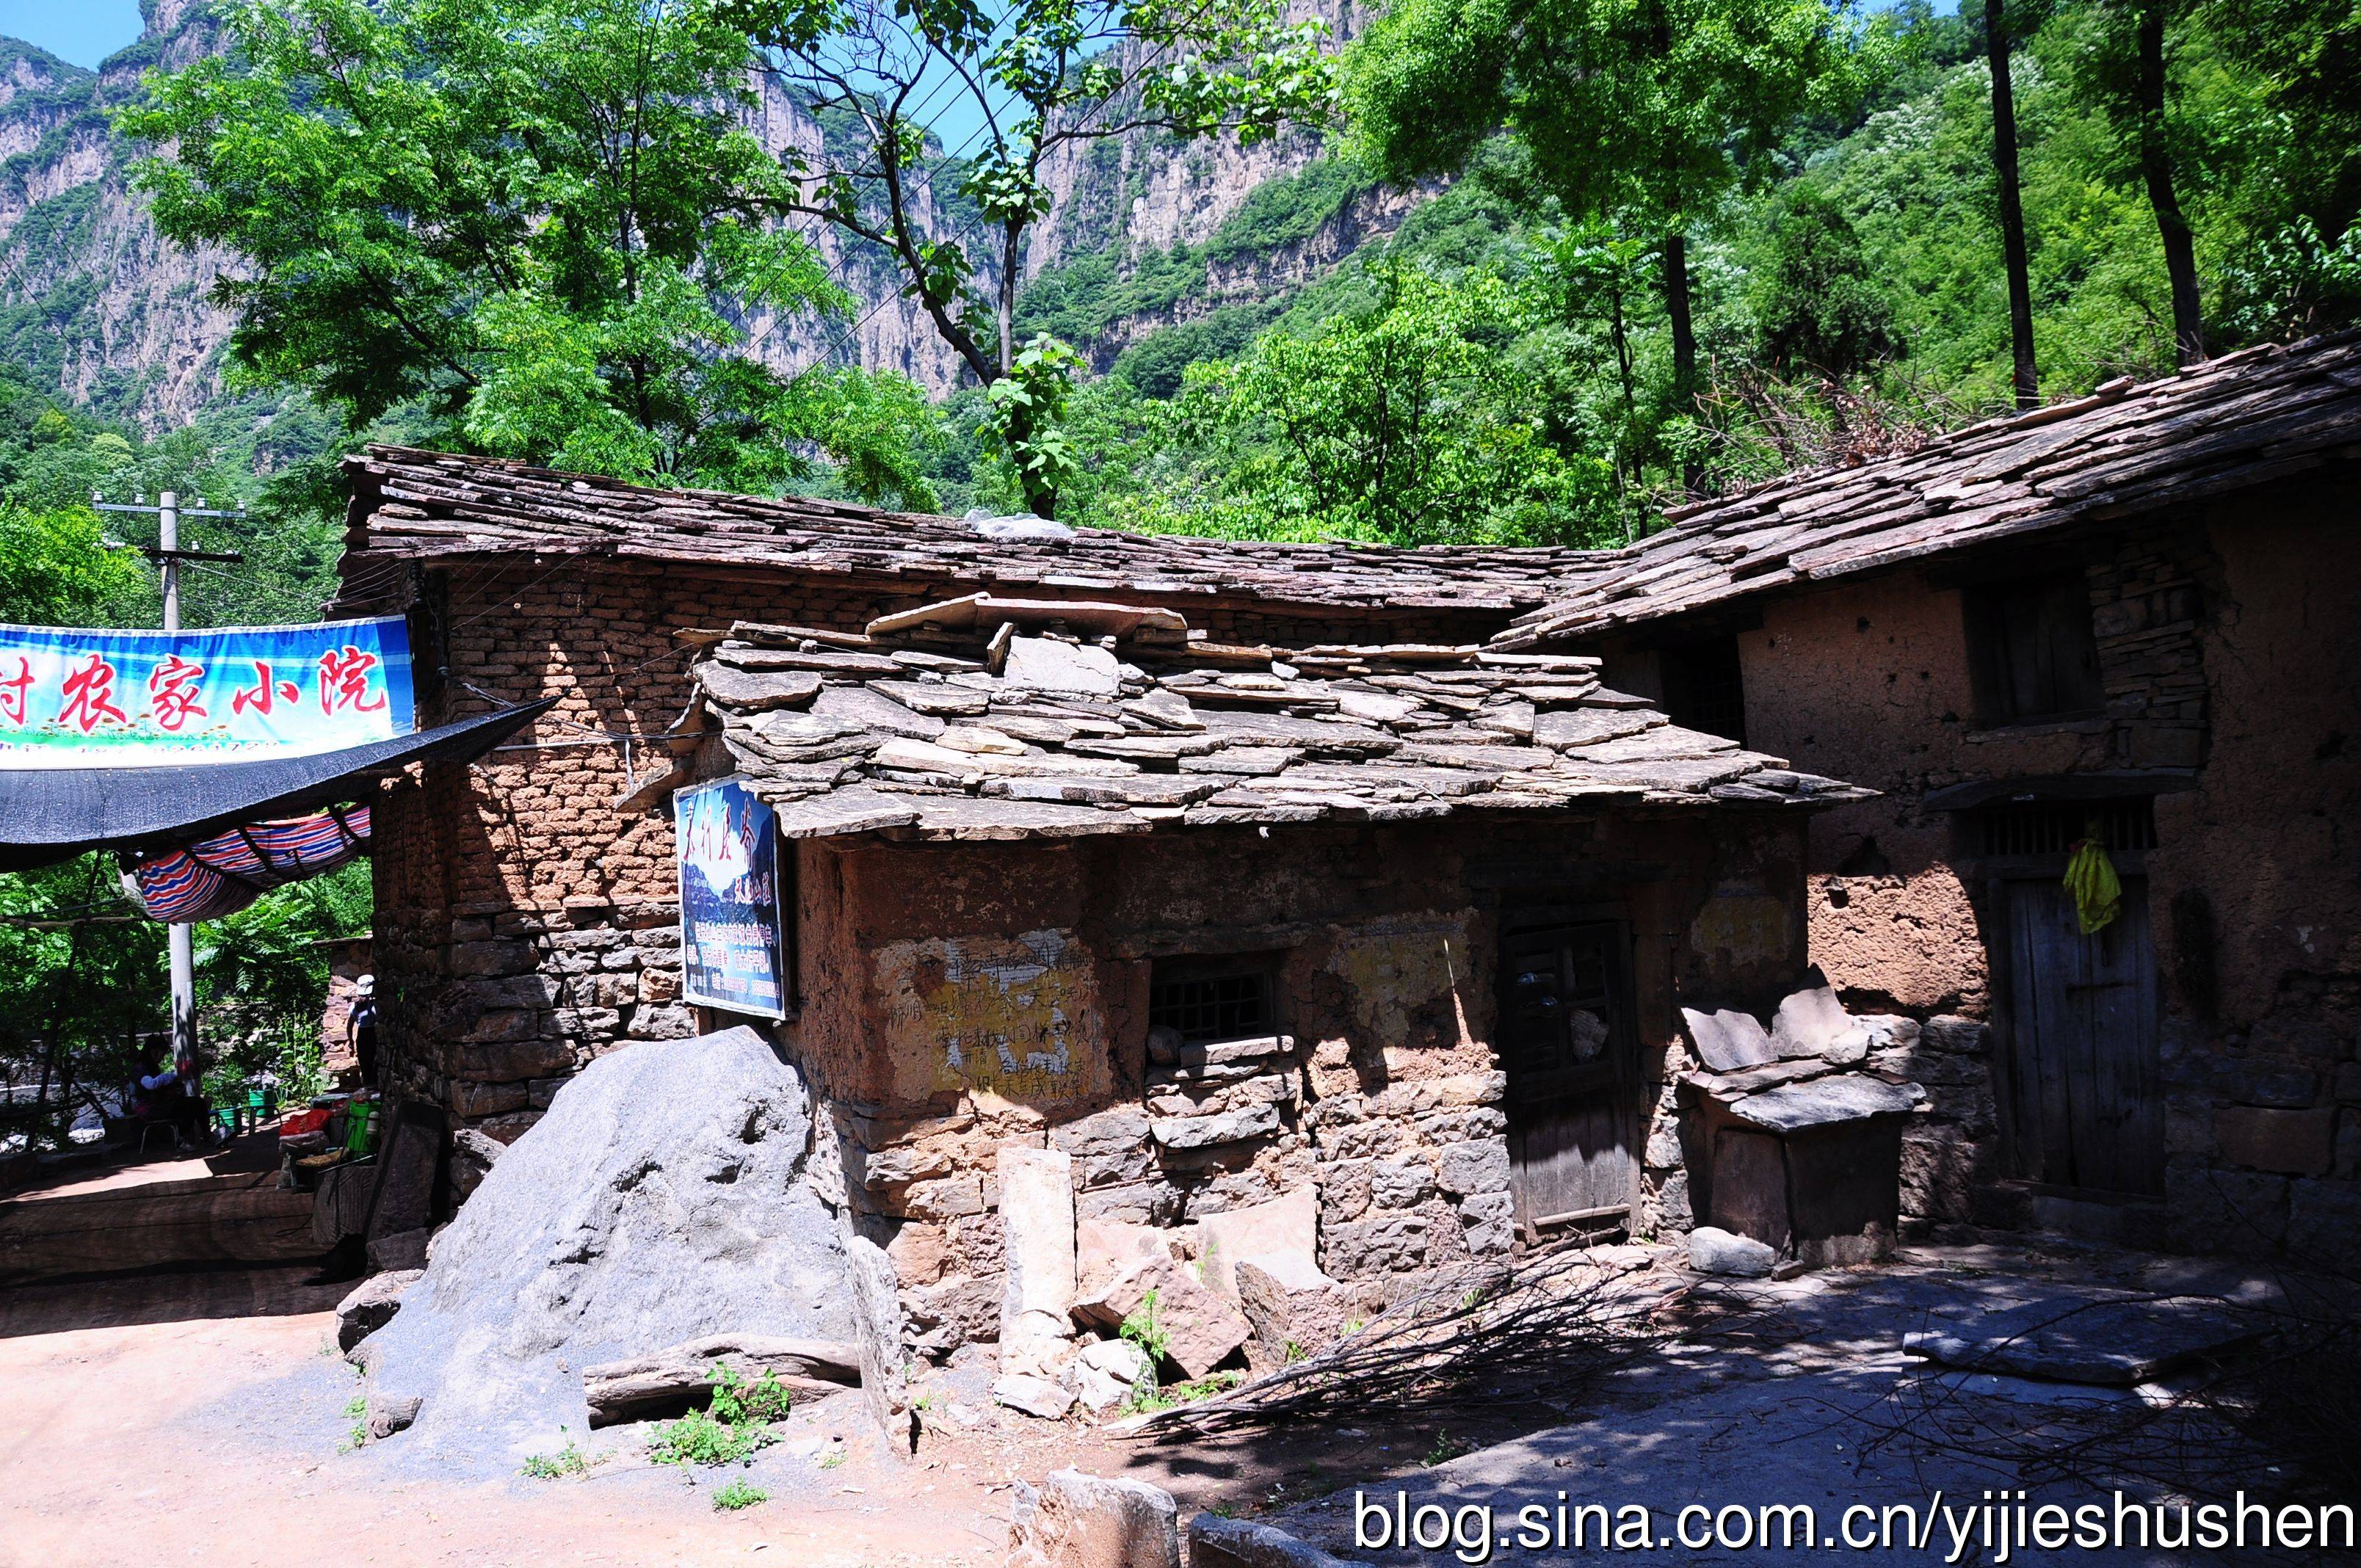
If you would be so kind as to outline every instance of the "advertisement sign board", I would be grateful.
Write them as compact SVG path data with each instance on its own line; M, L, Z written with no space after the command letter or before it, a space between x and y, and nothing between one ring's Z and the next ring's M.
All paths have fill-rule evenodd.
M62 629L0 625L0 769L155 766L313 755L412 732L414 721L411 655L403 620L388 618L299 626L168 631Z
M677 791L674 797L681 902L684 999L691 1003L765 1017L785 1017L790 996L779 843L773 810L735 780Z

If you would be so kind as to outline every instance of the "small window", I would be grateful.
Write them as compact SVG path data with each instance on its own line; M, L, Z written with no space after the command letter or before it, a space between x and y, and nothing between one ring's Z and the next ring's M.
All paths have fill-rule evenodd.
M1971 588L1964 596L1969 648L1980 716L1985 726L2000 726L2089 716L2102 711L2103 699L2088 592L2080 572Z
M1735 635L1696 641L1664 650L1660 655L1666 715L1675 725L1745 743L1745 709L1741 655Z
M1155 962L1150 980L1149 1019L1150 1028L1170 1028L1186 1043L1251 1037L1277 1034L1278 1023L1272 999L1271 967L1266 959L1257 958L1213 959L1160 959Z
M2067 855L2076 842L2095 836L2109 853L2141 851L2158 847L2152 797L2139 796L2127 799L2056 802L2009 803L1983 807L1974 814L1975 843L1982 855L1999 857Z

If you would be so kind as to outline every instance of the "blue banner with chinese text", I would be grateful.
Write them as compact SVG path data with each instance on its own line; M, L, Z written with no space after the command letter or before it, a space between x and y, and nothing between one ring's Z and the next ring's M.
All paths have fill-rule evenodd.
M415 728L411 656L403 620L388 618L301 626L175 631L61 629L0 625L0 769L147 766L313 755L409 733Z

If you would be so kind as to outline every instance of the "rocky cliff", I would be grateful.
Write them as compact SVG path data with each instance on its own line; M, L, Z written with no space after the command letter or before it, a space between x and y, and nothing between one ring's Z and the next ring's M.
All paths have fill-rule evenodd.
M0 39L0 356L39 386L55 385L65 398L158 428L188 422L219 390L219 351L231 322L209 299L224 257L171 247L157 234L128 183L132 152L111 132L110 111L139 90L139 72L152 65L175 66L217 46L215 30L199 0L146 0L147 29L138 42L89 72L14 39Z
M205 0L143 0L148 26L139 40L91 72L14 39L0 39L0 362L70 400L159 430L187 423L220 397L223 350L232 322L210 299L216 276L234 261L217 252L182 250L159 236L129 180L138 150L112 133L110 112L137 93L144 69L174 67L220 45ZM1098 275L1117 278L1219 237L1259 187L1298 173L1322 156L1317 137L1296 134L1254 148L1140 134L1110 143L1071 145L1048 169L1054 205L1022 263L1029 278L1091 260ZM1228 250L1197 259L1187 287L1111 316L1102 309L1071 333L1100 367L1156 327L1196 318L1230 301L1286 291L1331 266L1368 234L1390 228L1402 204L1379 192L1357 191L1310 233L1290 233L1268 251ZM882 254L823 229L813 237L858 302L848 321L753 321L764 356L786 368L840 356L906 373L939 393L957 386L961 368ZM812 145L818 127L797 104L774 91L754 110L754 128L771 146ZM1356 22L1353 0L1299 0L1348 35ZM971 252L989 252L981 236L969 236ZM942 228L957 229L957 218L937 212Z

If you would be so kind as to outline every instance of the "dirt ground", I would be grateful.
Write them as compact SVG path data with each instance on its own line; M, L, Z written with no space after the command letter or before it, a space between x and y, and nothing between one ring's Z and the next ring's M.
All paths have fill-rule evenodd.
M148 1561L214 1564L281 1564L308 1559L390 1564L736 1563L772 1547L814 1565L996 1562L1005 1552L1007 1494L965 1475L913 1473L856 1442L844 1462L827 1472L786 1455L757 1467L779 1501L725 1515L676 1472L619 1458L569 1480L447 1481L412 1473L400 1458L399 1441L352 1450L346 1408L357 1379L334 1351L332 1311L274 1310L304 1304L301 1284L222 1273L214 1298L180 1276L157 1320L0 1338L0 1554L7 1568ZM103 1293L115 1310L135 1292L119 1281Z
M1070 1464L1100 1475L1133 1475L1172 1491L1185 1518L1202 1508L1270 1519L1348 1552L1351 1491L1400 1483L1439 1496L1511 1498L1573 1481L1664 1499L1768 1497L1907 1498L1922 1479L1966 1489L2012 1481L1891 1452L1874 1464L1861 1455L1867 1416L1916 1377L1899 1351L1905 1329L2092 1283L2247 1295L2235 1270L2164 1260L2027 1249L1913 1252L1885 1269L1837 1272L1754 1290L1735 1319L1565 1403L1525 1398L1390 1426L1374 1421L1156 1446L994 1408L988 1352L920 1376L923 1433L916 1455L888 1446L852 1392L798 1406L775 1443L743 1469L690 1472L648 1462L646 1426L551 1431L540 1456L577 1448L588 1467L554 1480L524 1475L521 1452L433 1456L401 1438L355 1445L358 1375L335 1352L333 1308L347 1286L307 1284L310 1264L185 1267L0 1288L0 1568L150 1561L221 1565L321 1561L364 1564L706 1563L765 1558L817 1567L1005 1563L1014 1486ZM102 1172L50 1190L54 1197L203 1174L160 1160L138 1173ZM741 1477L770 1498L739 1512L716 1511L715 1488ZM1632 1280L1682 1289L1668 1253Z
M334 1306L346 1286L306 1286L302 1267L172 1274L0 1291L0 1568L47 1568L139 1560L211 1564L283 1564L332 1551L340 1564L732 1563L774 1548L810 1565L996 1564L1005 1560L1012 1483L1073 1463L1100 1475L1134 1474L1173 1490L1184 1505L1257 1513L1334 1484L1321 1477L1415 1467L1442 1434L1399 1430L1148 1448L964 1404L980 1426L930 1428L916 1456L897 1456L870 1432L855 1395L803 1407L750 1470L688 1474L642 1458L645 1428L551 1433L549 1453L571 1438L594 1460L586 1475L556 1480L439 1474L404 1453L400 1437L354 1449L347 1407L359 1380L333 1349ZM713 1487L741 1474L773 1500L738 1513L715 1511ZM934 1387L933 1409L954 1403L968 1379L951 1374ZM1487 1423L1460 1421L1453 1441L1476 1442Z

